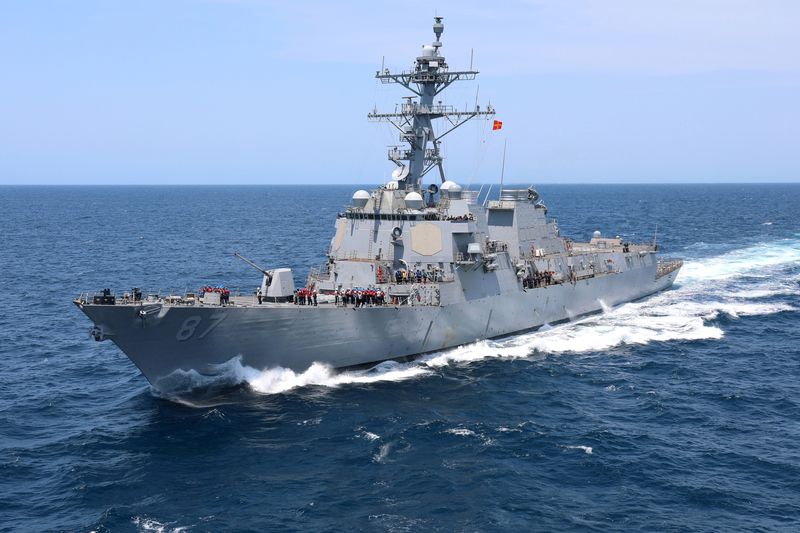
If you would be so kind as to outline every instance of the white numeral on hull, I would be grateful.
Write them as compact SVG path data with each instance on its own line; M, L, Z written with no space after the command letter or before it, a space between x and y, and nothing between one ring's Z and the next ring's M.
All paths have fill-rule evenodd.
M200 316L194 315L187 318L182 324L176 335L176 340L182 342L191 339L195 333L202 320ZM211 324L196 338L202 339L206 336L224 320L227 315L223 313L213 313L209 318Z

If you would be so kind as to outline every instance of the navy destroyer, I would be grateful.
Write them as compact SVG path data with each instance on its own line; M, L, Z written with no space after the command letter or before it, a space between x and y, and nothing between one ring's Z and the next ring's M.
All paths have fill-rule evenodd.
M437 98L451 83L476 79L476 70L450 70L442 52L442 17L435 17L433 42L422 49L411 70L396 73L384 68L375 74L380 82L398 84L411 92L393 113L370 112L369 121L385 121L397 128L402 145L390 147L388 156L395 168L387 182L371 191L358 190L336 220L325 267L309 271L305 287L297 289L290 268L264 268L239 256L262 273L261 284L256 294L232 295L226 289L205 287L195 293L176 295L143 294L137 289L120 295L108 290L92 295L85 293L73 301L95 323L90 333L98 342L110 338L137 366L154 387L159 388L173 376L188 372L213 375L223 363L239 357L242 364L258 369L281 367L301 372L317 361L338 369L403 358L566 321L663 290L672 284L682 264L681 260L658 260L656 242L637 244L596 234L586 243L563 238L535 188L501 189L498 198L479 201L481 191L471 191L445 176L441 146L444 137L471 119L495 120L491 105L460 112ZM434 169L439 183L424 185L424 178Z

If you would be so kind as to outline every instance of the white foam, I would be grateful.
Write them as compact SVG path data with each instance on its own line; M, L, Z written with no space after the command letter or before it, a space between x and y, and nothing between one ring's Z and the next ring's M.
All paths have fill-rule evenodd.
M689 280L702 281L717 280L750 274L769 273L768 271L777 266L783 266L800 262L800 243L793 239L785 239L770 243L763 243L731 251L718 256L703 259L696 261L687 261L679 275L680 280Z
M181 527L169 528L169 525L157 521L149 518L134 516L132 522L141 532L166 533L181 533L187 531L188 527Z
M588 446L578 445L570 446L569 444L568 446L564 446L565 448L570 449L575 449L582 450L587 454L592 454L593 452L593 448Z
M476 436L475 432L469 429L465 428L452 428L444 431L447 433L459 436L468 437Z
M380 439L381 437L380 436L376 434L366 430L363 428L359 428L359 432L360 432L359 436L366 439L370 441L375 441Z
M384 463L391 449L391 443L387 443L380 446L378 452L373 455L373 462L380 463Z
M762 289L756 288L745 290L736 291L729 293L729 296L733 298L752 299L761 299L775 296L790 295L798 292L787 288L782 288L777 287L773 288L766 288Z
M362 384L386 381L399 381L427 374L429 370L417 365L403 365L397 364L383 365L383 368L375 368L368 371L348 372L336 372L329 366L319 363L314 363L308 370L299 373L283 368L274 368L261 371L248 367L242 367L244 372L243 380L255 391L269 394L285 392L295 388L313 385L332 387L348 384Z

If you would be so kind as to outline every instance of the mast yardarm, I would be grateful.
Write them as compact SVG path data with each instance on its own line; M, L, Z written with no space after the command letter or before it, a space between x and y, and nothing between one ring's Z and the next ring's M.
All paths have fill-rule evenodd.
M438 168L442 184L446 180L440 152L441 141L448 134L473 117L494 115L494 110L490 105L483 109L477 104L473 110L458 111L451 106L441 104L441 100L434 103L435 97L455 81L474 80L478 72L473 70L459 71L450 71L444 57L439 53L442 46L441 37L444 27L442 23L443 17L436 16L433 28L436 40L430 45L423 46L421 55L416 58L413 71L409 72L393 73L386 69L375 74L382 83L398 83L416 95L405 97L396 113L379 113L377 108L367 115L370 121L391 123L400 133L400 141L407 144L389 147L388 158L398 166L395 176L399 178L399 188L410 190L420 190L422 178L434 167ZM447 119L450 127L437 136L432 126L432 120Z

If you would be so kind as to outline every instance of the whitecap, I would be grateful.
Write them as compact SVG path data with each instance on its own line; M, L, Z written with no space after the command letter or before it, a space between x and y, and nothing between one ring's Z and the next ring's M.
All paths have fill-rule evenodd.
M444 431L447 433L454 435L468 437L476 436L475 432L469 429L465 428L452 428Z
M363 428L359 428L359 435L360 437L370 441L375 441L380 439L381 437L378 435L372 432L368 431Z
M373 455L373 462L378 463L384 463L389 454L391 447L391 443L387 443L380 446L378 452Z
M171 528L168 524L162 523L156 520L144 517L136 516L132 518L132 522L141 532L164 533L181 533L186 531L189 529L184 526Z
M584 451L584 453L589 454L593 454L593 448L589 446L577 445L569 445L567 446L563 446L567 449L576 449Z

